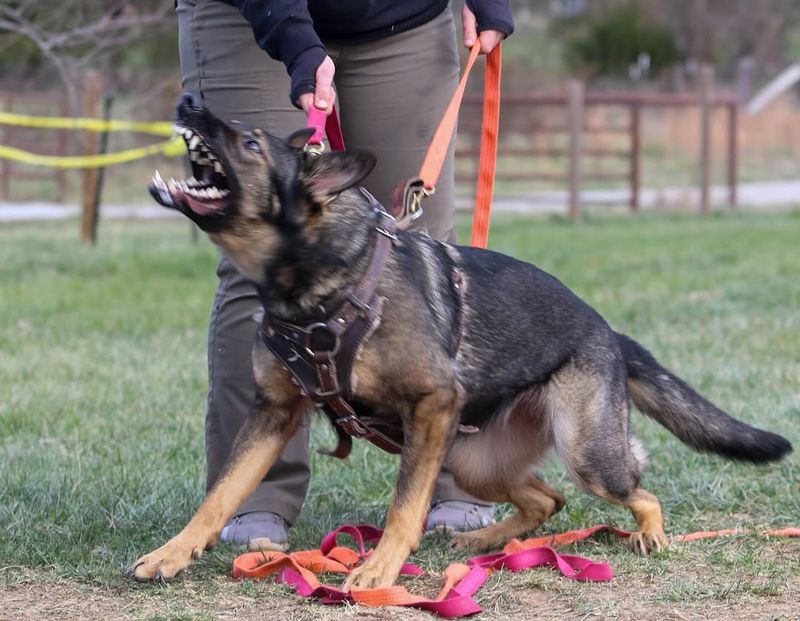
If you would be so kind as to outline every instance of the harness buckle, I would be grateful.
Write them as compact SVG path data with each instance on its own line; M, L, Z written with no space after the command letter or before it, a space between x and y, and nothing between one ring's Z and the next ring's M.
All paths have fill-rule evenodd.
M303 328L304 337L303 341L304 349L312 358L318 353L326 353L333 357L338 352L341 346L341 340L339 336L331 330L327 324L322 322L317 322ZM333 348L326 350L313 350L311 341L316 330L325 330L333 339Z
M336 423L342 427L348 433L353 436L362 437L369 435L370 431L355 415L348 415L350 416L341 417L336 419Z
M381 208L375 208L374 210L379 218L386 218L389 222L385 225L378 225L374 228L379 234L383 235L393 241L397 241L397 236L394 232L396 229L396 218Z
M398 238L396 234L392 233L385 228L377 226L376 230L379 234L383 235L391 240L396 241L397 241Z
M369 313L371 309L370 305L363 302L358 298L351 292L348 296L348 301L362 313Z

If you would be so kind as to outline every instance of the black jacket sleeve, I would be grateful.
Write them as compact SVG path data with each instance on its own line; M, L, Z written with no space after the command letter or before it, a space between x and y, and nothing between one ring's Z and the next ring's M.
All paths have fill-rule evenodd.
M300 95L314 92L316 71L326 56L326 51L314 29L306 1L288 0L224 0L236 6L251 26L257 43L263 49L273 58L284 63L291 78L291 101L295 106Z
M470 10L475 14L477 23L477 29L479 33L485 30L496 30L505 33L507 36L513 33L514 26L510 0L466 0L466 3Z

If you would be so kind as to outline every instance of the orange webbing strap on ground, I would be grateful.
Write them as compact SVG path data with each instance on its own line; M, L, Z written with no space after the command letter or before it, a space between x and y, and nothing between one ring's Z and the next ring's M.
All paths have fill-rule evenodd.
M356 603L368 606L409 606L429 611L448 618L467 616L482 611L473 596L483 585L493 571L500 569L519 571L535 567L548 566L559 571L569 579L588 581L605 581L614 577L611 569L606 563L596 563L580 557L560 555L550 548L542 547L510 553L504 552L469 559L467 564L453 563L444 571L444 585L434 599L414 595L403 586L369 589L354 588L347 592L332 586L322 584L316 575L325 572L347 574L359 562L369 557L365 542L378 542L382 534L381 530L369 525L345 525L328 534L323 540L319 549L288 554L280 552L251 552L241 555L234 560L233 573L235 578L265 578L274 575L279 582L292 586L300 596L315 598L326 604ZM336 545L339 534L351 535L358 545L358 551ZM421 575L426 572L412 563L403 563L400 573L406 575Z
M471 245L477 247L486 248L488 244L489 225L495 178L499 123L501 74L502 57L500 44L489 55L487 59L484 98L481 149L477 189L473 222Z
M501 569L515 572L535 567L548 566L559 571L567 578L580 581L599 582L612 580L613 572L609 565L577 556L559 554L550 546L562 546L586 539L598 533L609 532L623 538L630 537L630 532L604 525L524 540L513 539L498 553L469 558L467 564L453 563L444 571L444 584L434 600L414 595L402 586L374 589L352 589L348 592L321 583L316 574L325 573L347 574L371 553L365 549L365 542L377 542L382 534L381 529L368 525L351 526L345 525L328 534L318 549L287 554L280 552L248 552L236 558L233 565L233 578L263 579L275 575L278 581L292 586L300 596L317 599L325 604L357 603L368 606L410 606L450 618L473 615L482 609L472 596L484 585L491 572ZM674 537L673 541L691 541L727 535L748 534L743 528L715 531L703 531ZM789 528L762 531L760 535L768 537L800 537L800 528ZM359 551L337 545L338 534L349 534L357 541ZM406 575L420 575L425 572L416 565L405 563L400 572Z
M523 541L514 538L503 548L507 552L515 552L539 546L551 546L555 547L567 545L584 540L602 532L607 532L622 538L630 537L630 532L608 525L600 525L593 527L540 537L530 538ZM750 530L738 528L712 531L702 531L681 535L676 535L670 538L675 542L687 542L735 535L752 534ZM789 527L781 529L771 529L760 531L760 535L766 537L800 537L800 528L794 527Z

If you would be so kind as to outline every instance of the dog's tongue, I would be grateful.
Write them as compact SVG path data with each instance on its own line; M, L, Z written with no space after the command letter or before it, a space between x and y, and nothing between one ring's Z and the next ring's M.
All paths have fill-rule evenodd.
M214 212L220 205L222 199L200 198L183 191L180 187L176 187L171 189L172 196L176 199L181 199L193 211L199 215L207 215Z

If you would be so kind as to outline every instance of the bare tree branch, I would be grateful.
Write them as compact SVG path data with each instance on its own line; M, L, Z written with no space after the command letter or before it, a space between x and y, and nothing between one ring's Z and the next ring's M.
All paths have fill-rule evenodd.
M26 38L55 69L66 90L71 112L75 113L78 109L81 72L91 67L98 67L132 45L167 29L175 27L172 3L163 0L60 0L5 0L0 3L0 37L4 33Z

